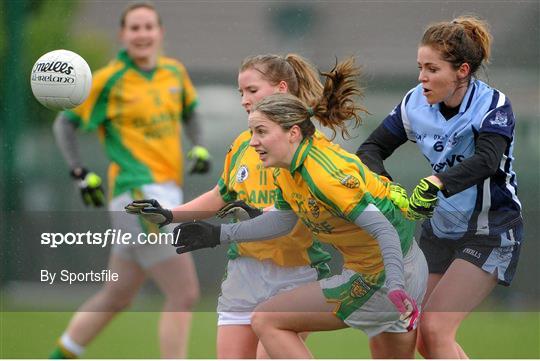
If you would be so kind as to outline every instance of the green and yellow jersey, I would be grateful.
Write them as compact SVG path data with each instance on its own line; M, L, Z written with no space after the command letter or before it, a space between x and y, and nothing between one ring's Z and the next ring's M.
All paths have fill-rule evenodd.
M218 183L221 196L226 203L239 199L254 207L263 208L274 205L277 194L272 174L273 169L264 167L260 161L259 156L249 144L251 136L249 131L245 131L237 137L231 146L226 156L223 173ZM243 255L261 260L271 260L279 266L296 266L311 265L316 267L330 260L330 255L322 250L319 243L314 239L312 233L299 221L289 235L266 241L242 243L233 243L229 249L229 258L233 259ZM323 270L319 268L319 275Z
M139 70L124 50L119 53L118 57L94 74L92 86L89 97L83 104L72 110L64 113L84 131L98 130L108 156L111 161L108 174L110 194L114 197L126 191L146 184L173 181L182 186L183 180L183 159L180 134L181 120L190 114L197 104L197 94L184 66L176 60L160 56L155 70L147 72Z
M354 155L347 152L338 145L330 142L319 134L305 138L295 153L289 170L283 169L274 169L274 176L277 188L276 209L293 210L320 241L331 244L343 254L345 267L366 275L380 274L384 269L383 259L377 241L365 231L353 223L369 204L374 204L394 226L400 237L401 247L404 255L408 252L413 238L414 224L404 218L401 212L391 201L389 197L390 190L388 181L372 172Z

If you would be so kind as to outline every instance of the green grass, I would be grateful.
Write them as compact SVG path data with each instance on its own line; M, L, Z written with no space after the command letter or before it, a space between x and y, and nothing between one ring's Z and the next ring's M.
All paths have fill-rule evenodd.
M536 359L540 358L540 314L531 312L508 313L502 312L478 312L471 315L464 323L457 339L471 358L529 358ZM54 346L55 341L64 329L72 314L64 312L5 312L0 315L0 358L46 358ZM90 358L159 358L159 353L156 332L158 313L152 312L129 312L119 315L103 333L88 347L85 357ZM369 358L367 338L361 331L349 329L338 331L311 334L307 343L316 358ZM191 334L189 358L215 358L216 314L206 312L197 312L194 316Z

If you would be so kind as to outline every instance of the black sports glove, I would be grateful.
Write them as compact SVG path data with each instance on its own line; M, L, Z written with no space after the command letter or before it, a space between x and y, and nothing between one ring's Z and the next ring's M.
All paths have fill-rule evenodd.
M257 208L250 206L241 200L239 200L232 202L228 203L217 212L216 211L216 216L220 218L224 218L229 215L235 218L240 221L248 220L262 215L263 211Z
M139 215L149 222L157 224L161 227L169 224L172 222L173 216L171 210L162 208L158 201L154 199L150 199L146 200L136 200L125 206L126 213Z
M203 174L207 173L210 169L211 164L209 159L211 158L210 154L206 148L198 145L196 145L188 152L187 157L193 162L190 170L190 174L196 173L199 174Z
M104 191L103 191L101 178L94 172L90 172L84 168L75 168L70 173L71 177L75 180L80 191L83 201L86 206L91 206L100 207L104 205L105 201Z
M426 218L431 218L438 201L438 197L437 194L440 188L432 182L424 177L414 189L409 201L409 206L407 214L407 218L414 220L418 220Z
M220 239L221 225L213 225L209 223L201 221L194 221L180 224L174 230L174 241L173 246L177 247L176 252L180 254L204 248L212 248L220 244Z

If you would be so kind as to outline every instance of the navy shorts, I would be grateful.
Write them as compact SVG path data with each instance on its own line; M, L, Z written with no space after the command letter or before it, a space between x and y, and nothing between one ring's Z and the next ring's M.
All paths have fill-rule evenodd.
M425 255L428 265L429 273L444 274L452 262L456 259L462 259L473 264L487 272L492 274L496 272L498 279L498 283L505 286L509 286L514 276L516 269L523 239L523 223L519 222L511 228L501 234L493 236L483 235L465 236L459 239L450 239L440 238L434 235L428 220L426 221L422 228L419 245Z

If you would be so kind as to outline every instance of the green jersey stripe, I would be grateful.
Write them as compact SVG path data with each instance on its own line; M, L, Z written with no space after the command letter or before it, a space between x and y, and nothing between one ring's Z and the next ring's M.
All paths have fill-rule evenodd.
M347 175L341 170L335 166L335 165L329 157L318 149L313 147L313 151L310 155L322 166L326 169L331 169L331 171L326 170L332 177L340 181ZM325 168L323 164L327 166Z
M115 180L113 196L116 196L121 194L136 186L143 184L147 184L154 183L154 181L150 168L135 158L128 148L123 145L120 133L118 131L112 122L108 120L104 125L108 136L104 143L106 151L110 159L115 159L123 165L123 167ZM130 166L125 166L127 163Z
M348 157L343 154L339 153L335 150L331 148L328 149L331 151L337 156L343 159L348 162L355 164L357 166L361 176L365 181L364 167L359 159L354 157Z
M301 174L310 189L315 195L318 198L324 203L331 207L331 213L338 217L344 217L343 213L337 205L333 203L330 199L325 196L323 192L319 189L311 176L304 166L301 170Z

